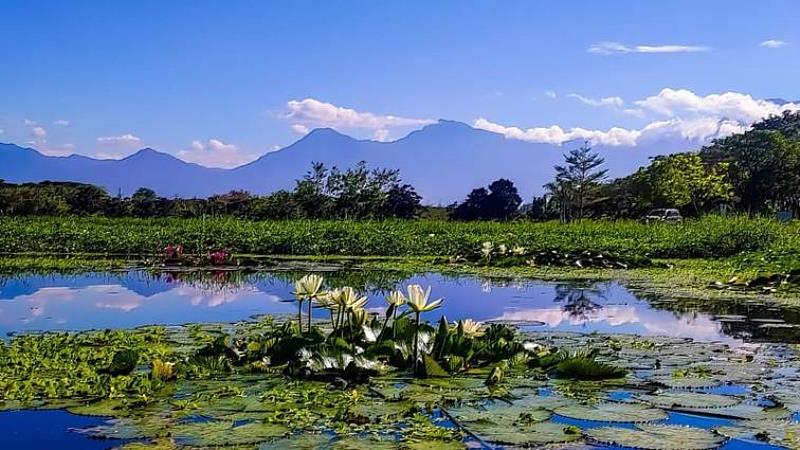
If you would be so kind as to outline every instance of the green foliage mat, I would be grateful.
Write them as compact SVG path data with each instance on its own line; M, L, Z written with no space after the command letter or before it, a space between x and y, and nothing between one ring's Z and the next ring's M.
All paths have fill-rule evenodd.
M559 333L519 334L517 338L564 350L595 349L602 361L615 366L623 359L650 372L613 381L580 381L552 379L533 359L506 369L506 375L498 385L486 386L488 367L473 369L448 377L414 379L408 370L394 369L345 386L332 379L316 381L293 378L283 374L284 365L272 371L241 364L199 371L192 367L194 355L223 337L260 336L271 328L262 321L230 325L207 324L182 327L149 327L133 330L20 335L0 344L0 409L39 408L65 408L74 413L113 418L104 425L82 430L92 437L142 440L124 445L125 450L190 450L221 447L229 450L289 448L447 450L463 448L462 438L468 434L499 445L534 446L571 442L584 439L648 449L715 448L724 438L708 431L653 424L666 418L666 408L733 418L734 425L718 430L726 436L760 436L782 446L800 432L788 419L792 410L779 404L768 409L757 405L760 396L791 400L797 387L792 382L799 363L782 352L770 352L768 346L747 358L720 345L670 338L645 338L614 335ZM724 376L725 381L758 386L751 395L733 396L697 392L692 389L718 382ZM584 421L638 424L635 430L611 427L583 431L551 420L553 414ZM148 375L151 360L176 361L177 377L165 382ZM125 357L131 362L136 353L136 367L128 374L107 373L120 349L136 350ZM677 390L656 390L653 381L674 381L692 380ZM452 416L460 428L443 428L436 418L439 409ZM607 401L612 390L632 393L634 400L620 403ZM693 359L704 363L656 368L656 358L670 363ZM779 368L789 376L776 375Z
M644 425L639 425L634 429L630 429L614 427L605 427L586 430L584 434L591 440L605 444L645 450L700 450L717 448L725 442L725 438L712 432L696 428L681 426L655 425Z

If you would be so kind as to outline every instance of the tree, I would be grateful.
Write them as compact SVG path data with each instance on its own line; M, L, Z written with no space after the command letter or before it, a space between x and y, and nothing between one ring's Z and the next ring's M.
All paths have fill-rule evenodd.
M134 216L143 217L151 217L156 215L159 199L154 191L147 188L140 188L131 196L131 202L132 206L131 211Z
M512 182L506 179L498 179L490 184L488 189L482 187L473 189L464 202L455 207L452 213L452 218L459 220L508 220L516 214L522 202L517 189Z
M702 150L701 155L705 160L714 163L728 163L728 175L741 209L751 215L776 209L790 208L796 211L800 208L800 141L786 136L780 131L764 129L760 124L759 127L741 134L728 137L717 141Z
M366 162L361 161L356 166L345 171L341 171L334 167L330 171L326 185L327 191L332 198L336 215L345 218L361 219L378 217L383 215L382 211L386 203L390 189L399 183L399 171L395 170L381 169L368 170Z
M383 217L391 217L407 219L415 218L421 209L421 197L414 189L411 185L407 184L400 185L396 184L391 187L387 193L385 205L382 214Z
M326 193L326 181L328 177L328 172L323 163L313 162L311 170L301 179L296 181L296 186L294 192L295 200L302 215L307 218L323 218L327 216L331 206L331 199Z
M592 153L589 141L585 141L584 145L564 155L566 166L555 165L556 173L555 184L551 185L548 189L558 194L570 210L576 207L578 220L583 219L585 207L594 200L599 187L606 178L607 169L597 169L606 161L596 153ZM565 214L570 216L573 214Z
M733 187L727 178L728 163L704 163L698 153L684 153L658 157L647 167L640 169L633 177L634 182L639 184L645 200L652 207L671 207L678 208L695 215L707 212L714 206L731 199Z
M487 188L481 187L472 190L465 200L465 201L455 207L452 211L452 218L459 220L477 220L485 218L484 208L489 194Z

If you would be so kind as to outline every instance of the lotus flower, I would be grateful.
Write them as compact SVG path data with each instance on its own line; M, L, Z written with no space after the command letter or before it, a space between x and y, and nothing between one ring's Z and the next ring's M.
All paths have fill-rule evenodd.
M400 290L394 290L385 299L389 306L387 308L383 325L380 335L382 338L390 317L391 317L394 323L396 320L397 310L408 301L405 296ZM392 332L392 337L395 338L395 330L393 325Z
M426 291L419 285L409 285L407 289L408 295L407 303L411 310L417 314L431 311L439 307L442 302L442 298L429 303L428 302L430 295L431 289L429 286Z
M414 369L416 373L418 367L419 351L420 317L421 313L431 311L439 307L442 302L442 298L432 302L428 302L430 295L431 288L424 290L420 285L409 285L407 289L408 293L407 303L410 309L415 313L416 331L414 337Z
M299 280L295 282L295 289L294 294L298 299L307 300L315 299L319 296L321 287L324 280L322 276L311 274L310 275L306 275Z
M484 334L481 323L473 321L472 319L467 319L459 321L458 326L459 331L466 337L473 338L483 336Z
M369 299L365 296L359 296L357 292L351 287L344 287L339 292L335 300L338 307L345 311L352 311L362 309Z
M511 251L514 255L521 256L527 253L527 248L522 246L517 245L513 247Z
M489 260L493 251L494 251L494 246L492 242L486 241L487 242L483 242L481 247L480 252L484 259Z
M398 308L407 302L405 295L401 291L395 290L388 295L385 299L388 304Z
M322 276L313 274L309 274L296 281L295 286L294 294L297 299L299 304L298 317L298 321L299 329L302 330L302 305L304 301L308 301L308 331L311 331L312 319L312 302L325 295L321 290L322 284L324 280Z

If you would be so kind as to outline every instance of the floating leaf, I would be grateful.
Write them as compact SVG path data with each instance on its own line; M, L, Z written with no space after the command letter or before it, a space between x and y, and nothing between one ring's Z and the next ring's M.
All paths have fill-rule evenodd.
M554 413L565 417L581 420L604 422L626 422L639 423L656 421L665 419L667 415L663 410L651 407L647 405L636 403L619 403L605 402L594 405L586 405L580 404L560 407L553 410Z
M704 409L731 407L741 402L739 398L724 395L677 391L667 391L656 394L648 394L640 395L638 398L655 406L668 409L679 408Z
M210 421L181 424L173 428L173 435L179 443L195 446L208 447L231 445L256 444L286 435L290 430L283 425L266 423L249 423L239 426L234 426L234 422L228 421Z
M604 427L585 430L584 435L591 440L599 443L646 450L700 450L717 448L724 443L725 438L712 432L697 428L671 425L653 425L643 424L634 429L630 429L615 427Z
M755 439L777 445L784 445L792 448L796 448L800 447L800 423L784 420L752 420L748 421L743 421L734 426L725 426L716 428L715 431L721 434L732 438Z
M529 424L517 425L504 423L500 424L478 422L472 423L466 428L483 439L493 443L520 446L540 445L571 442L580 438L580 434L575 434L566 430L567 426L547 421Z

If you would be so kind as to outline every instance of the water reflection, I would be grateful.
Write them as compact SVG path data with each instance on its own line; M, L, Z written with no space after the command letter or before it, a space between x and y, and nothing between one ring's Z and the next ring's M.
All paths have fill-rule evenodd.
M642 335L668 335L729 342L795 342L800 338L798 310L747 302L652 298L638 296L616 283L573 284L447 276L435 273L412 275L396 272L339 271L326 273L326 278L335 286L352 285L370 293L369 307L378 311L386 307L382 297L390 288L415 283L432 286L434 295L447 299L439 312L452 320L468 317L483 321L493 320L519 322L533 329L635 333ZM177 324L202 321L236 321L260 314L293 314L296 308L291 302L292 281L299 275L293 272L184 272L158 273L132 271L112 273L93 273L71 276L49 275L21 275L0 280L0 333L30 330L80 329L128 327L150 324Z

